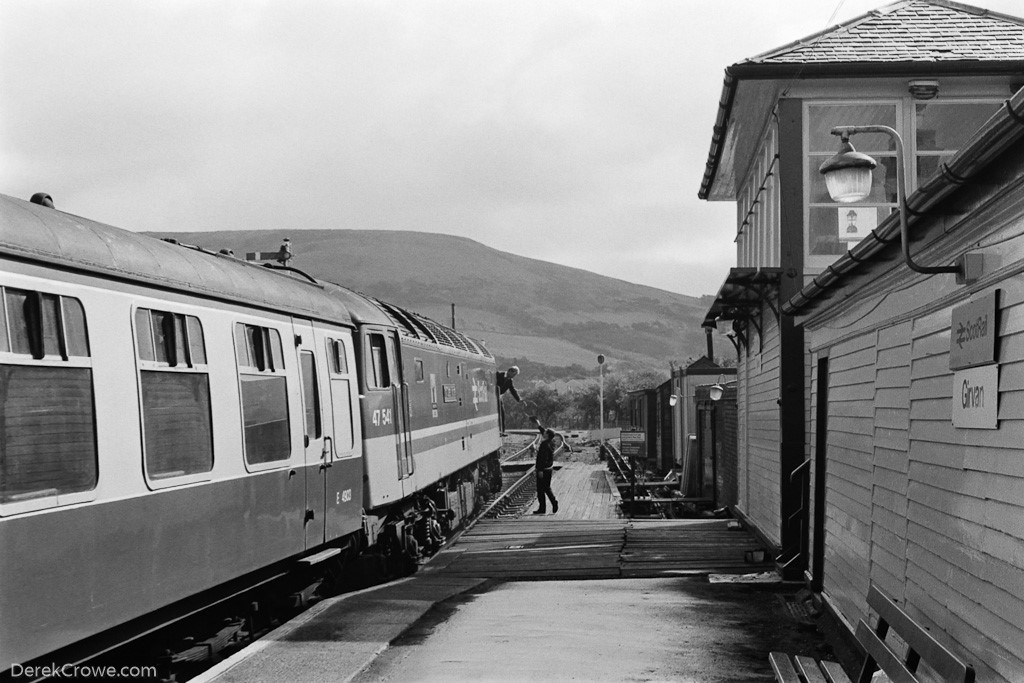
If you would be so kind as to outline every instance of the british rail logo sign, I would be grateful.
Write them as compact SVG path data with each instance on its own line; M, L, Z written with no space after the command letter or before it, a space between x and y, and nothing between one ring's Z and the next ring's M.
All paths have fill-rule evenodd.
M951 370L958 370L997 362L996 352L997 324L996 318L998 289L979 298L956 307L952 310L951 324L949 366Z

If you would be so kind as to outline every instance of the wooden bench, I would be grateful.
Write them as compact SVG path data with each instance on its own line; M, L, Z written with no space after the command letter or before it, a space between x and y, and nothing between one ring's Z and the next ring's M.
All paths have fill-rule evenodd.
M869 608L878 614L878 624L873 630L863 619L857 625L856 638L867 653L856 683L870 683L874 672L880 669L895 683L916 683L920 680L915 674L922 660L943 681L950 683L973 683L975 679L974 669L945 648L888 597L872 585L867 600ZM769 658L777 679L781 683L851 683L849 679L837 663L799 656L791 659L786 653L771 652ZM907 646L903 656L886 639L890 633L896 634Z

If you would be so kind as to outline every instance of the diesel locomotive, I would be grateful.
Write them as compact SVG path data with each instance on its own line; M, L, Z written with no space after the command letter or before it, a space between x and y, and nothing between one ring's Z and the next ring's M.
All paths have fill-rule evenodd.
M264 267L220 253L124 231L45 206L0 195L0 674L15 664L52 660L127 627L142 630L191 610L197 597L218 600L303 566L375 554L382 563L408 565L437 546L438 528L457 524L500 479L495 359L480 343L420 315L287 268Z

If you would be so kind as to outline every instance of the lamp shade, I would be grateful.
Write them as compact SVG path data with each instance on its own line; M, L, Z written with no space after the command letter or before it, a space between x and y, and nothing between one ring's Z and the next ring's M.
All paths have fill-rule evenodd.
M863 200L870 194L872 181L872 171L878 164L872 157L856 151L849 142L845 141L840 151L821 165L819 171L824 175L827 189L833 200L842 203L849 203Z
M718 401L723 397L724 388L719 384L715 384L710 387L709 391L709 395L712 401Z

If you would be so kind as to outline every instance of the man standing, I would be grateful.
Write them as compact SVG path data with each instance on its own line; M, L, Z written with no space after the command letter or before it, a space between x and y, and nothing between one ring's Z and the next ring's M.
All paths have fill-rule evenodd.
M551 484L554 460L556 449L555 442L556 432L552 429L543 427L536 416L531 416L531 420L537 427L543 437L537 449L535 466L536 484L539 506L532 514L545 514L547 498L551 501L553 514L558 512L558 503L551 489Z
M522 400L513 383L513 379L519 374L519 367L513 365L505 371L498 371L496 374L496 387L498 404L499 422L499 430L502 436L505 436L505 421L504 408L502 400L502 396L507 390L517 402L521 402Z

